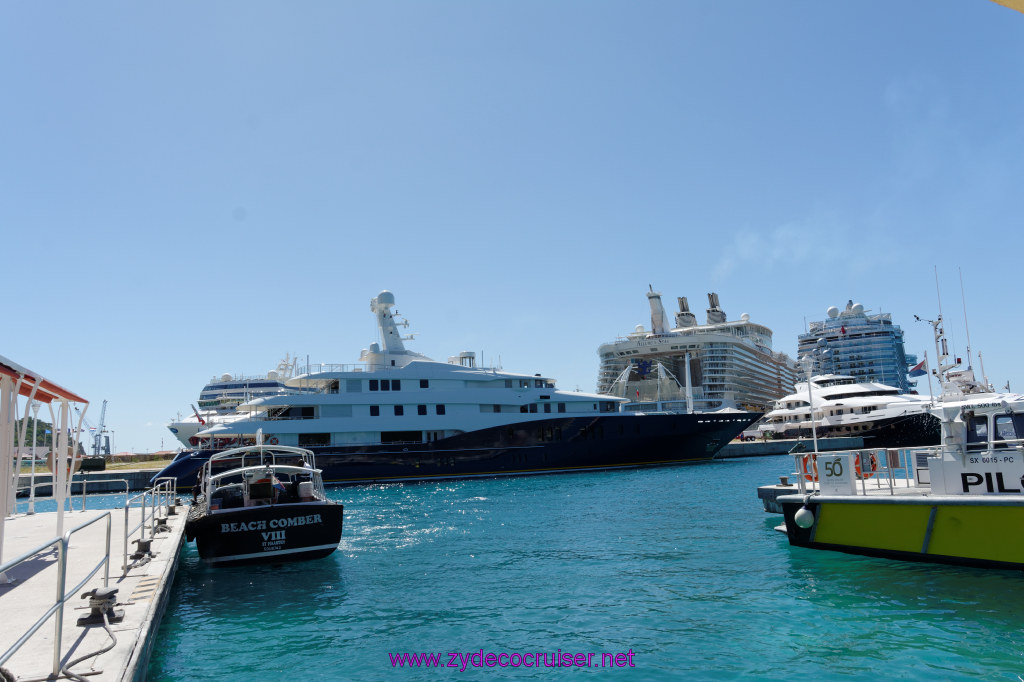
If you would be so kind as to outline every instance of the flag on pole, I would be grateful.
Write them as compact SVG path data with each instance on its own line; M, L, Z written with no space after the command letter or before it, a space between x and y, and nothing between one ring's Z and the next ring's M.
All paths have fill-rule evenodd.
M926 375L928 370L927 367L927 360L925 359L913 367L909 371L909 377L917 377Z

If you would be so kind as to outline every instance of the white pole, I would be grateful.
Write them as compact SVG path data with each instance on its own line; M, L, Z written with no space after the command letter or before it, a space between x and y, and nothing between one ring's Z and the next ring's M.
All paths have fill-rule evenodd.
M813 365L813 361L809 355L805 355L803 361L805 371L807 380L811 423L814 448L814 453L818 454L818 444L816 432L816 427L814 415L814 411L811 376Z
M38 428L38 413L40 405L38 401L33 401L31 407L33 414L34 425L33 434L33 440L31 452L32 457L30 481L30 489L28 509L27 514L31 515L35 513L34 507L35 491L35 480L36 448Z

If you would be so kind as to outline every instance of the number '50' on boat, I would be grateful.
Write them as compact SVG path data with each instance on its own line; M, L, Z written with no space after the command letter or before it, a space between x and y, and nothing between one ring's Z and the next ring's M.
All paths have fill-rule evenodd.
M216 565L229 565L314 559L327 556L337 548L342 534L343 506L326 498L320 470L316 468L312 451L294 447L261 445L233 449L214 454L204 466L197 483L196 498L190 510L185 529L187 539L196 541L199 554L205 562Z

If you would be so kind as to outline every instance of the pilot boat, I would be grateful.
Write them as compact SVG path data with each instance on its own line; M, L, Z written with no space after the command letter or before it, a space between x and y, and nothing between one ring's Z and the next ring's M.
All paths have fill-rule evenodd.
M315 465L315 455L306 449L259 445L228 450L214 454L205 462L197 484L198 494L186 520L185 533L189 541L195 540L201 560L216 566L315 559L330 555L338 546L342 533L343 505L326 498L320 471Z

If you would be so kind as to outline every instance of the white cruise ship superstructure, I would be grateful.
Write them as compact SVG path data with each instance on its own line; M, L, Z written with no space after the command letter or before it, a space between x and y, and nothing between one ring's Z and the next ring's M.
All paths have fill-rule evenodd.
M651 328L649 332L640 325L631 334L599 347L600 366L598 381L598 393L629 399L634 403L626 408L642 410L655 403L668 410L684 410L686 402L686 386L691 387L690 407L693 411L706 412L727 409L766 411L772 408L778 399L793 391L799 372L797 365L788 355L772 350L772 331L768 327L752 322L745 312L739 320L728 321L716 293L709 293L706 324L699 325L684 296L678 299L679 311L675 315L675 326L670 328L660 294L652 289L647 293L651 314Z
M193 405L193 414L186 416L179 414L166 425L184 447L196 447L199 443L197 432L242 416L235 411L240 405L256 397L293 392L294 390L287 387L286 382L294 376L297 360L287 355L279 362L276 368L263 375L246 375L225 373L219 376L214 376L200 391L197 410Z

